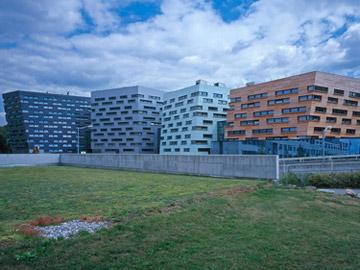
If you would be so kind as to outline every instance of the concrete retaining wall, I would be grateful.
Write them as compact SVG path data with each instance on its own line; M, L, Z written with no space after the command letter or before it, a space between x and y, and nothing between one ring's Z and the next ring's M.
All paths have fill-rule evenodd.
M50 165L57 165L59 162L59 154L0 154L0 167L19 166L29 166Z
M171 173L209 176L224 177L237 177L271 179L278 179L279 174L278 165L278 157L273 155L258 155L232 155L234 156L224 155L196 156L194 155L129 155L107 154L88 154L84 155L70 154L60 154L60 164L65 165L118 169L142 171Z

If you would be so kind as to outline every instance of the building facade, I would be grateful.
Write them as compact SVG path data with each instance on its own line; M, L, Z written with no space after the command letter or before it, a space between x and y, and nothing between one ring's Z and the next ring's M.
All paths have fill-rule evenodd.
M225 138L232 140L255 139L294 138L310 137L319 138L325 135L331 138L360 137L360 80L353 78L316 71L273 81L251 85L230 91L230 110L227 116L227 125L225 129Z
M211 85L204 81L198 80L195 85L182 89L164 94L164 104L161 134L160 154L210 154L211 141L217 140L217 122L226 119L226 112L228 108L228 97L229 89L222 84L218 83Z
M345 139L329 138L325 140L309 138L304 138L302 139L283 139L261 140L222 141L216 141L212 142L211 154L223 154L230 155L253 154L257 155L261 154L274 155L279 155L280 158L320 156L324 155L344 155L359 154L360 141L357 139Z
M9 138L9 143L14 153L44 152L45 153L70 153L77 152L78 148L78 138L80 143L80 150L84 150L89 151L90 145L86 142L90 142L86 135L86 128L90 123L90 98L77 96L25 91L14 91L3 94L4 104L8 126ZM81 129L78 137L77 127Z
M91 114L92 122L91 143L93 152L100 153L110 152L108 153L150 154L159 153L159 140L161 124L161 112L163 104L163 92L158 90L153 89L140 86L135 86L131 87L127 87L112 89L93 91L91 94Z

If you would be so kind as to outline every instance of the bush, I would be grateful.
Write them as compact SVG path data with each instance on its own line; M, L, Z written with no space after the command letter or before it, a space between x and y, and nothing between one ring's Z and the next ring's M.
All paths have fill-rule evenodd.
M280 183L286 185L292 185L303 186L302 181L300 177L294 173L288 173L284 175L283 175L280 180Z
M337 186L333 184L335 183L335 182L333 177L329 174L310 174L306 176L307 182L310 184L308 185L319 187L325 187L328 188Z
M283 184L290 184L299 186L303 186L308 185L315 186L319 188L360 188L360 172L352 172L348 173L337 173L329 174L319 173L309 174L304 177L299 176L294 173L288 173L281 177L280 182Z

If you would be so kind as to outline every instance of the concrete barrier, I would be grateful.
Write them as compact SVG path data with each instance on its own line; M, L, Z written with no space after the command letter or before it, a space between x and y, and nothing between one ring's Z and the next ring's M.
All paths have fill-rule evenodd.
M269 179L273 180L279 178L278 156L272 155L212 155L206 156L184 155L129 155L107 154L88 154L84 155L72 154L60 154L60 165L67 165L87 167L105 168L131 170L139 171L171 173L222 177L239 178L243 177L246 178Z
M0 154L0 167L21 166L29 166L50 165L57 165L59 162L59 154Z

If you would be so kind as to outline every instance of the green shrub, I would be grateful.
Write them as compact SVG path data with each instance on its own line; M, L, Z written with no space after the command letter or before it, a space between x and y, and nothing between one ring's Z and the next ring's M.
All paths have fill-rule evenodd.
M351 172L347 173L334 173L330 174L324 173L319 173L309 174L303 177L298 175L294 173L288 173L282 176L280 180L281 183L286 185L291 184L291 185L304 186L308 185L315 186L319 188L360 188L360 172Z
M280 183L286 185L290 184L292 185L296 185L298 186L302 185L302 182L300 177L294 173L286 173L288 174L283 175L280 180Z
M308 185L319 187L324 187L328 188L330 187L334 187L334 178L329 174L320 174L316 173L318 174L310 174L306 176L307 182L310 184Z
M312 185L321 188L360 188L360 172L352 172L350 173L345 173L323 174L318 173L314 174L310 174L306 176L306 178L305 182L306 182L310 185Z

